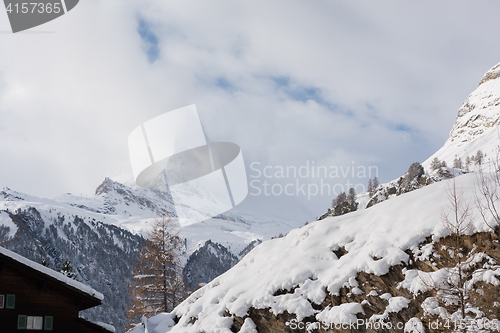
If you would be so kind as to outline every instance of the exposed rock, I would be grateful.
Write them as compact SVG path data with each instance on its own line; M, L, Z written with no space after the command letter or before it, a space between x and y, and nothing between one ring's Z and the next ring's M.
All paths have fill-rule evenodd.
M479 83L479 86L484 83L490 80L496 79L500 77L500 63L499 63L489 70L482 78Z
M316 325L321 325L314 317L308 317L297 323L295 315L285 312L276 316L268 309L259 309L251 308L248 312L248 316L242 317L233 316L232 332L238 332L246 318L251 318L256 325L258 333L302 333L337 332L341 333L370 332L391 333L402 332L401 326L414 318L418 318L423 324L427 332L443 332L443 326L433 329L432 324L437 322L438 316L426 314L421 306L425 299L436 296L436 291L432 290L414 295L408 290L399 285L405 278L405 271L411 269L430 272L449 266L452 261L447 247L457 239L450 237L444 238L434 244L429 236L419 247L432 246L434 255L430 258L418 256L410 250L406 251L411 259L408 265L401 264L391 267L388 273L382 276L361 272L356 276L357 292L353 292L352 286L344 286L337 295L329 294L321 304L312 304L315 309L320 310L331 307L354 302L362 304L363 313L357 314L357 319L362 320L363 324L354 328L347 327L343 329L330 325L328 329L310 329ZM461 236L461 241L464 246L464 251L471 251L475 245L478 252L483 252L493 258L500 264L500 246L497 235L491 231L484 233L478 233L471 236ZM500 308L495 303L496 297L482 297L482 309L486 310L488 318L492 319L500 317ZM385 313L391 297L402 297L409 300L407 306L396 312ZM373 316L382 315L387 314L381 327L371 327L364 324ZM487 290L490 295L498 295L500 287L489 284L479 283L477 288ZM281 290L279 294L294 293L293 289L286 291ZM440 304L451 311L455 307L452 305L444 306ZM291 328L294 323L295 328Z
M456 121L450 133L449 141L458 144L470 141L482 134L488 129L499 124L500 120L500 113L494 109L500 105L500 93L497 87L498 83L485 85L486 82L491 83L494 79L497 83L500 76L500 64L497 64L485 74L480 81L479 86L474 92L469 95L458 112Z
M242 250L240 252L238 255L239 255L240 260L254 248L258 245L262 243L262 240L258 239L259 240L255 240L250 243Z
M207 283L209 282L232 267L238 260L228 249L221 245L208 240L204 245L196 250L189 258L183 271L188 290L194 290L202 283Z
M124 212L117 212L115 207L122 203L126 206L136 206L141 209L148 210L154 212L156 216L161 216L174 217L173 201L169 193L165 191L153 190L144 190L139 188L133 189L120 183L114 181L107 177L96 189L95 195L103 197L104 201L104 209L101 210L81 205L74 205L80 208L101 213L112 214L118 214ZM144 195L146 191L148 192L148 195Z

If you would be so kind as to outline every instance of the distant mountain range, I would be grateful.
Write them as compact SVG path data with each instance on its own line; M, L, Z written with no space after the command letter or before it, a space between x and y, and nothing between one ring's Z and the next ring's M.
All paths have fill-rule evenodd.
M102 306L84 312L85 317L112 324L117 328L117 332L123 332L126 322L126 310L130 301L128 288L135 260L151 221L161 216L175 216L172 200L166 192L138 188L129 182L130 187L107 177L97 188L94 196L88 197L63 194L52 200L36 197L5 188L0 193L0 245L39 263L44 257L52 268L59 269L65 260L69 259L80 280L106 295ZM227 270L254 246L265 240L304 224L307 219L311 220L311 215L298 204L274 203L250 195L239 207L209 220L182 228L181 235L185 238L186 250L184 258L186 282L193 289L201 283L206 283ZM283 211L282 206L292 207Z

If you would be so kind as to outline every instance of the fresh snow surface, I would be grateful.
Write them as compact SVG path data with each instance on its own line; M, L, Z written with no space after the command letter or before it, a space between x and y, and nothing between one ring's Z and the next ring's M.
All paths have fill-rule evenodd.
M416 317L412 318L405 324L404 332L407 333L425 333L424 325L423 324L419 318L414 318Z
M399 296L397 297L390 297L386 299L389 303L385 310L383 314L375 314L370 317L370 321L382 321L388 318L389 314L392 312L397 313L403 309L408 307L410 300L404 297ZM354 321L356 320L355 318Z
M13 252L2 247L0 247L0 253L17 261L42 273L56 279L61 282L78 290L102 301L104 298L103 294L102 294L90 287L81 283L62 274L49 268L42 265L34 262Z
M461 158L464 164L467 157L475 156L478 150L482 150L487 155L486 158L495 157L499 147L500 135L499 127L488 128L480 137L477 137L470 141L460 144L460 145L448 140L441 149L440 149L422 164L426 171L429 171L432 161L436 157L442 161L446 161L448 166L453 166L453 162L455 158ZM471 169L475 168L471 164Z
M1 211L0 212L0 225L2 225L9 228L9 238L13 238L16 233L18 229L17 225L12 221L8 213Z
M115 332L116 331L114 326L112 325L97 321L93 321L91 322L111 332Z
M344 304L319 311L314 309L310 303L320 304L326 296L325 289L331 294L338 294L341 287L346 286L356 288L355 276L361 271L378 275L386 274L391 266L408 261L409 257L404 251L408 249L416 251L419 244L429 236L436 240L449 234L440 219L443 210L448 204L447 193L454 180L446 180L397 197L367 209L315 222L291 231L286 237L263 242L240 261L236 266L195 292L175 309L168 317L176 316L181 319L175 327L165 326L165 330L155 331L176 333L213 332L229 333L233 320L224 316L225 311L240 317L247 315L250 308L269 309L275 315L288 311L299 319L314 315L319 320L337 323L347 321L363 310L359 303ZM455 177L458 190L463 190L463 200L472 200L476 176L472 173ZM393 297L388 294L389 305L387 313L406 307L409 301L401 297ZM475 222L473 231L487 231L488 227L478 218ZM348 253L339 258L332 251L343 246ZM277 290L290 290L294 292L273 296ZM192 324L188 322L194 318L198 319Z

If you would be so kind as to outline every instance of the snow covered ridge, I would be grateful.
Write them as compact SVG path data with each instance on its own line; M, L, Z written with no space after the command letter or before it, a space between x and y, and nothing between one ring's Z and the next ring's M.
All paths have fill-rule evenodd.
M496 65L487 72L486 73L480 81L479 84L479 86L484 83L490 80L496 79L500 77L500 63Z
M454 161L459 158L464 162L469 158L474 157L480 149L488 158L497 156L500 139L500 132L498 126L500 122L500 62L487 72L481 80L478 88L470 94L458 111L458 115L451 131L450 136L442 148L421 164L427 172L424 176L425 180L420 179L421 184L413 187L416 189L442 179L442 177L432 172L432 161L436 158L450 166L454 165ZM401 194L401 178L380 186L374 195L362 194L356 198L360 209L368 208L393 196ZM461 173L463 171L448 169L451 174ZM328 212L319 218L321 219L332 214Z
M111 332L116 332L116 330L114 326L112 325L97 321L93 322L92 323L107 330Z
M9 257L19 262L59 281L79 291L97 299L103 302L104 298L104 295L90 287L81 283L62 274L49 268L42 265L34 262L7 249L0 247L0 253L5 256Z
M332 217L346 214L358 210L367 209L382 202L398 196L421 188L428 185L458 176L463 175L467 171L476 168L475 162L468 165L463 164L454 168L440 166L430 170L426 173L422 166L417 162L411 165L407 173L395 180L383 184L379 184L367 192L358 194L352 202L348 200L340 205L337 203L339 199L335 199L335 207L327 210L325 214L321 215L317 220L322 220L328 217Z
M286 237L263 242L246 256L233 268L194 293L171 313L151 318L148 322L150 332L192 333L199 332L257 332L256 311L261 317L266 315L276 319L280 314L290 321L315 320L328 323L341 323L351 321L361 315L367 315L373 321L383 321L393 312L404 311L410 303L415 304L413 292L415 275L408 270L407 276L400 279L402 291L398 291L394 286L390 293L384 292L381 297L375 296L383 292L363 276L383 277L395 266L409 266L412 260L429 261L430 251L421 245L426 242L435 242L450 234L440 222L441 211L449 203L446 192L453 180L445 180L384 202L369 209L318 221L290 232ZM467 174L456 178L457 185L464 190L464 200L473 200L473 189L476 178L474 174ZM488 228L479 218L474 221L472 232L488 232ZM371 304L376 302L383 304L383 310L377 313L370 313ZM484 280L500 274L499 270L492 270ZM403 324L414 323L419 320L410 316ZM367 299L355 302L359 294ZM133 332L142 332L138 326Z
M500 122L500 64L497 64L485 74L481 80L478 88L468 96L459 111L454 125L450 133L450 137L443 147L423 164L426 168L435 156L451 165L456 155L464 160L468 156L474 154L479 148L492 157L498 144L498 126ZM476 142L481 136L480 142Z

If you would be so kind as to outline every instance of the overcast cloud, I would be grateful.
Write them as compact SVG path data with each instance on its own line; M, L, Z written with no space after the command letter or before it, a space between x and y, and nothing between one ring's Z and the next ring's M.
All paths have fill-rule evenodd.
M82 0L75 9L58 19L23 33L11 34L5 10L0 12L0 186L39 196L53 197L65 192L91 194L107 175L130 171L127 143L128 134L141 123L164 112L195 103L210 140L235 142L241 146L247 166L256 161L264 165L302 165L309 161L328 166L377 165L381 181L389 181L403 174L412 162L424 160L444 144L461 104L476 87L482 75L500 61L500 46L498 42L500 2L496 1L426 1L412 2L390 1L246 1Z

